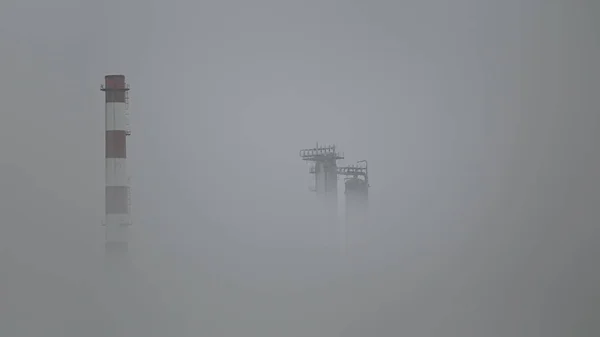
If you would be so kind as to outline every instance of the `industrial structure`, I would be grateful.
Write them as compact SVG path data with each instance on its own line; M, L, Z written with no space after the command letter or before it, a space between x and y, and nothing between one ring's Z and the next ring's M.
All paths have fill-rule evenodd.
M303 160L311 162L310 173L315 175L315 183L314 190L318 197L322 198L322 202L329 213L337 215L337 176L338 172L337 161L344 158L342 153L337 152L335 145L325 146L319 146L317 142L316 148L300 150L300 156Z
M362 236L361 234L368 223L368 197L369 189L368 164L366 160L356 162L362 166L354 165L338 168L338 174L346 176L345 181L345 225L346 244L351 244L356 242Z
M105 206L105 218L103 223L106 228L106 239L105 248L107 254L121 254L127 251L129 236L129 228L132 224L131 213L131 203L130 180L127 169L127 137L131 134L130 129L128 107L128 96L129 86L125 83L125 75L107 75L101 89L105 94Z
M345 181L345 203L346 219L352 218L358 215L363 215L368 207L368 194L370 185L368 179L368 165L366 160L357 162L357 164L365 163L364 166L353 165L345 167L338 167L338 174L341 175L346 176Z
M345 176L345 223L340 223L339 230L336 231L337 241L342 243L344 252L347 252L348 245L358 241L363 229L368 223L368 201L369 187L368 164L366 160L359 161L356 165L337 167L337 161L345 158L342 154L338 152L335 145L327 146L321 146L317 143L316 147L311 149L304 149L300 151L300 157L304 160L312 163L308 172L314 175L314 191L320 199L320 203L324 208L326 219L331 224L337 223L338 189L338 175Z
M339 247L344 254L346 249L344 223L339 221L338 216L338 170L337 161L344 158L343 154L338 152L335 145L321 146L317 143L315 147L310 149L304 149L300 151L300 156L303 160L311 163L309 172L314 175L314 187L312 190L317 193L318 204L313 214L317 216L316 221L322 226L320 230L326 242L335 243L332 247Z

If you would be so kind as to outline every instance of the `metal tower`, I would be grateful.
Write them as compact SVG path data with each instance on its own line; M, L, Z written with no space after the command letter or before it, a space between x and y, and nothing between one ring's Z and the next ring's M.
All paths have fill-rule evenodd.
M351 242L356 242L360 236L364 226L368 224L368 193L370 185L368 178L368 164L365 159L356 163L359 164L364 163L364 166L355 165L338 168L338 174L346 176L345 181L345 215L346 224L345 228L346 246Z
M326 212L330 214L333 220L337 215L337 160L344 159L343 154L337 152L335 145L327 146L321 146L317 143L315 148L309 149L304 149L300 151L300 156L303 160L314 163L310 168L310 173L315 175L315 186L314 190L318 197L322 198L322 201L326 209Z
M336 151L335 145L321 146L317 143L316 148L300 150L300 157L306 161L312 162L313 164L310 168L310 173L315 175L315 186L314 190L317 194L317 196L322 197L325 203L330 205L326 205L337 214L337 160L344 159L344 155Z
M129 228L132 223L131 214L131 199L129 179L126 162L127 154L127 138L130 134L128 107L128 96L129 86L125 83L125 75L106 75L105 84L100 87L105 94L105 127L106 131L105 138L105 213L106 239L105 248L107 254L121 254L127 251L129 236Z
M336 145L319 147L318 142L316 147L311 149L304 149L300 151L300 156L303 160L312 162L315 164L310 167L310 173L315 175L315 192L320 196L328 196L337 197L337 160L344 159L343 154L336 151Z

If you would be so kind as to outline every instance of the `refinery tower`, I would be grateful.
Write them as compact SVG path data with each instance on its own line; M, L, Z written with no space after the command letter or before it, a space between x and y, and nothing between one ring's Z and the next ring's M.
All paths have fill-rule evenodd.
M309 173L314 174L315 180L315 186L314 190L320 199L321 203L325 208L325 212L329 215L330 219L334 220L337 216L338 191L337 186L338 172L337 161L343 159L343 155L337 151L335 145L327 146L321 146L317 143L316 147L311 149L304 149L300 151L300 157L305 161L312 162Z
M368 204L369 186L368 165L366 160L363 160L354 165L338 168L338 174L346 177L345 178L345 226L346 244L348 248L358 245L368 229L369 220L368 215Z
M127 170L127 138L131 133L129 128L128 97L129 88L125 81L125 75L107 75L101 89L105 94L105 206L105 214L104 225L106 229L106 241L105 245L106 253L110 255L120 255L127 252L129 237L129 228L132 224L131 211L130 179Z

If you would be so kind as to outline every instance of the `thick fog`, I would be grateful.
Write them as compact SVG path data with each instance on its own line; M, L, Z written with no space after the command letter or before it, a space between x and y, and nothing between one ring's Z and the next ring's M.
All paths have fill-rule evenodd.
M0 152L0 335L8 337L92 337L215 336L476 337L599 336L600 306L598 255L600 203L600 113L600 47L597 0L317 1L146 1L4 0L0 6ZM306 164L298 157L298 151L316 144L336 144L346 157L341 166L367 158L370 172L370 221L364 235L364 246L345 259L323 234ZM130 86L131 136L128 140L134 223L125 273L104 268L104 98L99 86L106 74L124 74ZM343 207L343 185L340 180L340 203Z

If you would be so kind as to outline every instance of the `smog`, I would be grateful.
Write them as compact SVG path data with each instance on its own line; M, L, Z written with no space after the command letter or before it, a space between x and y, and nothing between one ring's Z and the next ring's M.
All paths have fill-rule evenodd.
M408 336L413 337L598 336L600 272L597 267L600 207L599 96L600 83L599 4L593 1L355 1L200 1L146 2L136 1L7 0L0 4L0 99L3 109L0 119L0 335L10 337L209 337Z

